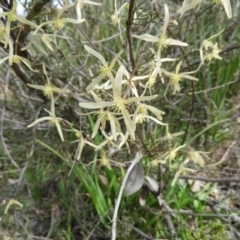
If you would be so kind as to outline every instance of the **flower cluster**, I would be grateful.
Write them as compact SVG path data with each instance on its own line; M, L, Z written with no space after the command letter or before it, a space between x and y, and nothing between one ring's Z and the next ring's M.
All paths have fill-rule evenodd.
M158 96L154 90L155 85L167 87L164 94L166 98L169 89L171 88L173 96L182 90L182 81L187 80L197 82L199 79L193 76L206 61L210 62L214 59L221 59L218 44L211 41L223 32L204 40L199 49L201 62L198 68L193 70L184 71L184 59L172 58L166 54L166 48L179 48L183 49L189 46L187 43L176 39L169 33L169 26L172 21L177 26L176 21L170 19L169 9L167 4L163 4L164 16L163 24L158 34L145 33L139 35L135 34L131 34L132 41L138 42L139 39L144 41L151 45L149 49L151 56L148 63L141 65L140 73L136 74L137 70L128 66L127 61L122 59L122 56L129 60L129 56L126 57L123 49L118 49L118 51L109 62L97 51L97 47L90 46L85 43L84 48L87 53L98 60L99 64L97 73L91 74L92 78L86 85L86 92L92 100L85 102L80 102L79 106L84 109L93 110L87 113L94 122L92 129L92 133L88 137L94 139L100 132L102 143L97 146L87 139L85 139L82 132L73 128L70 123L61 118L56 116L55 109L55 101L54 94L68 94L68 91L53 86L47 75L45 65L43 65L43 71L48 82L43 86L29 84L30 87L40 90L51 99L51 107L50 111L46 110L49 115L38 119L27 127L31 127L43 121L49 121L56 126L57 130L62 141L64 141L62 123L69 126L74 132L78 134L78 149L76 155L76 159L80 159L85 144L89 145L97 151L102 149L107 145L120 149L123 145L127 145L128 140L135 141L137 126L144 123L158 125L165 127L167 131L167 136L168 140L172 137L183 133L169 134L168 129L168 125L163 122L164 111L161 110L161 106L154 107L150 101L156 100ZM14 54L13 47L9 33L11 22L16 21L30 25L34 30L31 34L32 39L28 45L22 48L22 50L27 49L37 41L40 41L48 50L53 51L57 43L56 38L68 38L58 35L60 31L68 24L79 24L85 21L83 17L82 8L84 4L88 4L99 6L99 3L86 0L77 0L70 4L64 4L59 10L55 19L44 22L37 26L33 23L29 22L16 14L16 2L14 2L13 7L9 12L0 13L0 16L7 16L7 24L0 26L0 40L4 45L9 47L9 56L3 58L0 63L8 59L10 64L22 62L32 70L30 63L25 59ZM124 12L129 6L128 2L124 4L118 9L116 0L114 13L111 17L113 25L118 27L120 34L121 41L123 42L121 23ZM172 164L180 150L186 146L184 145L179 146L175 145L160 159L155 159L153 165L167 162L171 168L174 164ZM204 163L199 153L193 152L182 164L178 173L183 172L188 169L184 166L190 161L197 163L203 167ZM189 1L185 0L179 12L181 15L193 8L200 7L202 3L202 0ZM223 4L228 17L231 17L231 7L228 0L214 2ZM75 19L65 16L70 9L75 9L76 15ZM52 34L48 33L44 30L46 26L52 29ZM137 16L133 15L133 22L137 23Z

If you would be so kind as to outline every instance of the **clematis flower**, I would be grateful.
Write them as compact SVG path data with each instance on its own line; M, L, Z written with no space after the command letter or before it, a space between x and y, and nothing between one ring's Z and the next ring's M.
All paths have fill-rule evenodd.
M103 131L105 130L107 121L110 121L111 133L114 141L115 139L115 142L117 138L117 134L121 132L121 127L119 122L112 112L111 112L107 110L106 111L102 108L96 112L94 112L98 115L97 121L95 122L93 131L92 136L93 139L96 135L101 125L101 130ZM96 102L100 102L103 100L97 96L94 92L90 91L93 97ZM95 113L93 112L92 112L88 114L90 114Z
M198 78L189 75L198 71L200 69L198 69L194 71L189 72L179 73L180 68L182 64L182 61L180 61L176 67L175 73L173 73L169 72L164 69L162 71L164 74L170 78L170 82L169 82L165 92L164 94L165 96L168 89L170 85L171 86L173 87L173 94L175 94L180 91L180 86L179 82L183 79L187 79L195 81L198 81Z
M60 118L57 117L55 113L55 105L53 95L51 95L51 111L49 111L45 109L44 110L49 113L49 116L43 117L40 118L35 120L32 124L28 125L27 128L29 128L41 122L45 121L49 121L51 124L56 126L60 137L63 142L64 142L64 139L62 129L60 123L61 121L65 121L64 119Z
M108 107L118 114L122 114L127 130L132 140L135 140L135 127L132 121L129 113L127 109L127 105L136 102L144 101L148 101L156 98L157 96L158 95L149 96L133 97L126 99L121 96L122 80L125 67L121 65L117 72L115 78L110 78L113 90L113 97L112 101L106 102L108 101L99 102L83 103L79 103L80 106L84 108L93 109L99 109L103 108Z
M15 55L11 54L11 49L9 52L9 56L7 56L1 59L0 61L0 65L4 62L8 60L9 60L9 65L12 65L14 63L18 64L22 62L25 65L32 71L35 72L37 72L37 70L32 69L31 64L28 59L25 58L18 55ZM11 44L10 42L9 47Z
M169 45L188 46L188 44L184 42L177 40L169 38L168 38L166 33L169 22L169 13L167 4L164 4L165 14L164 22L163 27L162 27L160 36L158 37L149 34L137 35L132 35L132 37L133 37L144 40L148 42L152 42L157 44L158 45L158 49L162 50L164 48L168 47Z
M22 22L20 23L25 24L31 26L35 28L39 27L38 26L32 22L16 14L17 5L17 1L15 0L13 0L12 5L12 9L6 12L1 12L0 14L0 18L5 17L7 18L5 27L1 30L4 30L4 35L5 41L4 48L6 48L8 46L10 38L11 23L17 21Z
M111 62L109 66L108 64L102 55L97 52L93 49L89 47L86 45L84 45L84 48L91 54L97 58L98 58L102 65L100 67L100 74L97 78L93 79L93 81L87 86L86 90L90 90L92 88L104 78L107 77L113 77L112 73L113 69L114 66L121 54L122 54L123 50L122 50L117 54L116 55Z
M63 5L58 14L57 15L56 19L44 22L38 26L37 27L33 34L35 35L40 31L44 32L42 29L43 26L48 25L52 25L54 30L54 36L56 36L56 32L57 30L61 30L64 26L65 28L66 23L78 24L83 22L86 20L84 19L78 19L66 18L62 18L62 15L71 8L75 6L75 3L68 5Z
M33 88L40 90L42 90L45 96L49 97L53 96L53 93L56 92L61 94L65 94L68 93L68 90L63 90L65 89L58 88L52 85L49 78L48 78L45 66L45 63L43 63L43 71L47 79L47 84L43 85L45 86L40 85L28 84L27 85Z
M161 58L160 52L159 49L157 54L154 50L155 49L150 48L151 51L154 55L154 60L152 64L152 71L149 77L149 79L147 83L146 87L149 86L149 88L152 88L154 85L156 81L157 76L161 77L162 83L164 83L164 79L162 75L162 70L161 66L163 62L174 61L176 61L176 59L168 58Z
M111 15L111 19L114 26L118 25L118 31L119 29L121 43L124 44L124 41L122 36L121 23L121 13L123 9L128 7L129 5L129 3L127 2L122 5L118 10L117 7L117 1L115 0L115 10L113 15Z
M172 165L172 161L175 159L177 154L180 149L185 147L187 145L183 145L176 147L176 144L169 152L165 158L164 161L165 161L169 160L169 164L170 166Z
M141 103L140 103L135 111L133 118L133 122L136 123L141 123L145 121L146 119L150 119L160 125L168 125L161 122L162 118L162 114L163 115L166 113L152 106ZM154 114L157 117L153 117L148 114L148 111Z
M213 58L221 60L223 58L219 56L220 51L221 51L218 47L218 43L214 43L211 41L210 40L220 35L224 30L222 30L222 31L217 34L216 34L205 40L203 42L200 48L200 54L201 64L205 64L204 63L205 60L211 62Z
M28 49L33 45L35 48L40 49L40 51L47 55L48 54L45 50L42 44L43 42L47 48L52 51L54 51L53 47L52 46L53 42L57 47L56 41L56 37L63 39L68 39L70 38L58 35L42 33L40 34L36 33L35 35L31 33L28 35L29 41L29 42L25 47L21 48L22 51Z
M114 26L118 25L120 29L120 23L121 19L120 15L122 11L124 8L129 6L129 3L128 2L124 3L118 10L117 7L116 0L115 0L115 4L114 4L115 6L115 10L113 15L111 15L111 19Z
M80 131L76 129L72 129L72 130L75 134L75 135L78 139L71 142L72 143L78 142L78 146L75 154L75 159L79 161L81 157L83 149L86 144L94 148L95 150L97 147L99 147L94 144L86 140L83 136L82 131Z
M191 172L195 172L197 171L189 168L186 168L185 166L189 161L189 159L186 159L179 167L179 168L176 174L175 175L173 180L171 186L174 186L176 182L180 175L181 174L186 172L187 171Z
M208 154L208 152L198 151L193 150L195 149L190 148L190 150L188 152L189 159L195 163L196 163L202 167L204 167L205 163L203 158L202 155L208 159L210 159L207 154Z

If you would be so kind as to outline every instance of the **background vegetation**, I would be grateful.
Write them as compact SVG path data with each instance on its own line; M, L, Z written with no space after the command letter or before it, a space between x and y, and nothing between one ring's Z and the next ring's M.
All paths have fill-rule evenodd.
M150 48L155 48L155 44L132 37L130 45L128 33L135 35L150 33L157 36L164 23L164 5L159 1L132 1L122 9L120 25L113 26L111 18L115 10L115 1L106 0L99 6L86 3L81 11L84 22L77 24L68 23L61 29L56 29L50 23L41 27L52 40L50 47L41 38L34 35L34 27L27 24L23 26L20 21L11 22L10 36L15 54L28 60L34 72L22 62L0 61L0 99L1 103L0 130L1 145L0 152L0 236L4 239L111 239L113 213L120 187L131 161L139 150L144 154L140 163L146 177L140 190L129 196L122 196L117 221L117 239L240 239L239 172L240 126L239 102L240 98L239 65L240 45L240 24L239 20L240 6L237 0L231 2L233 14L232 18L228 19L222 5L215 4L211 1L204 1L200 8L191 9L182 16L177 12L181 7L183 1L167 1L170 17L170 23L167 31L170 38L177 39L188 43L188 47L170 46L164 50L164 58L176 58L177 62L163 63L162 67L173 73L178 62L183 61L181 72L195 71L201 62L199 52L203 41L214 35L224 31L211 41L217 42L222 60L214 59L209 63L205 63L193 76L200 79L196 82L185 80L181 81L181 91L173 95L171 89L164 95L169 80L166 74L159 75L153 88L146 88L146 96L158 94L157 98L151 100L150 105L165 112L162 122L169 124L167 128L150 120L137 125L135 142L129 138L119 150L119 141L110 141L96 152L91 144L99 146L107 139L100 129L93 139L91 136L97 120L97 114L89 115L89 110L78 104L93 101L93 96L85 90L93 78L99 75L99 61L83 47L86 45L96 50L110 63L117 53L124 50L114 69L114 77L118 70L117 65L123 64L133 76L147 75L155 58ZM56 19L63 2L55 2L48 0L36 1L21 1L25 10L24 17L38 26L44 22ZM27 84L42 86L47 83L47 77L56 88L65 90L54 94L55 112L58 117L64 119L61 123L64 141L60 138L58 129L46 120L28 129L27 126L38 119L49 115L44 109L50 110L52 99ZM6 29L8 17L0 12L1 20L1 59L9 55L11 45L5 46L7 40ZM185 166L191 171L181 171L186 155L200 153L194 162L190 162ZM1 0L2 13L7 13L12 9L14 2ZM75 6L62 14L66 18L77 19L78 15ZM178 147L185 143L185 147L176 152L170 163L164 164L164 159ZM104 92L100 89L95 91L98 96L110 100L109 88ZM136 88L142 95L147 79L136 82ZM122 133L127 133L124 121L120 119ZM117 1L118 10L126 1ZM106 124L106 134L111 133L110 125ZM179 176L175 184L171 184L177 172ZM133 48L133 59L131 59L129 46ZM132 113L136 110L132 106L127 110ZM134 21L129 22L130 15L134 16ZM83 143L85 143L81 156L80 151ZM44 72L43 62L47 68ZM136 179L141 178L137 172Z

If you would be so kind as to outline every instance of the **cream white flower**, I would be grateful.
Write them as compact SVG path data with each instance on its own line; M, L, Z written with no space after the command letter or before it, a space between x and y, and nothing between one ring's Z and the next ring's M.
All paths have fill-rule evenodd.
M218 47L218 43L214 43L211 41L210 40L220 35L224 30L222 30L222 31L217 34L216 34L205 40L203 42L200 48L200 54L201 64L205 64L204 63L205 60L211 62L212 59L217 59L221 60L223 58L219 56L220 51L221 51Z
M165 15L164 22L163 27L162 27L160 36L158 37L149 34L137 35L132 35L132 37L133 37L144 40L150 42L156 43L157 44L159 49L161 50L164 48L168 47L169 45L188 46L188 44L184 42L177 40L169 38L168 38L166 33L169 22L169 15L168 6L165 4L164 3Z
M104 78L107 77L113 77L112 70L113 72L113 66L114 68L115 64L119 58L120 56L123 52L123 50L122 50L117 54L116 55L111 62L109 66L108 64L102 55L97 52L93 49L86 45L84 45L84 48L91 54L96 57L100 61L102 65L100 67L100 74L97 78L93 79L93 81L87 86L86 90L90 90L91 89Z
M148 96L135 97L127 98L128 99L123 98L121 93L122 85L123 74L125 69L124 66L121 65L117 72L115 78L110 77L113 93L113 97L112 101L95 102L87 103L79 103L80 106L84 108L93 109L99 109L107 107L113 110L116 114L120 114L123 118L126 126L126 128L132 140L135 140L135 127L132 121L129 113L127 109L127 105L131 104L131 103L143 101L148 101L156 98L157 96L158 95Z
M173 180L171 186L174 186L176 182L180 175L181 174L183 174L187 171L191 172L195 172L197 171L189 168L186 168L185 166L189 161L189 159L186 159L179 167L179 168L176 174L175 175Z
M49 116L43 117L40 118L35 120L32 124L28 125L27 128L29 128L39 123L44 121L48 121L52 124L56 126L61 139L64 143L64 139L61 126L60 123L61 121L65 121L63 119L56 116L55 111L55 105L53 95L51 95L51 111L49 111L45 109L44 110L49 113Z
M194 81L198 81L198 78L189 75L198 71L200 69L195 70L195 71L179 73L180 68L182 64L182 61L180 61L176 67L175 73L169 72L164 69L162 70L164 74L170 78L170 80L168 84L167 88L165 92L165 96L168 89L171 85L173 89L173 94L175 94L180 91L180 84L179 84L182 79L188 79Z

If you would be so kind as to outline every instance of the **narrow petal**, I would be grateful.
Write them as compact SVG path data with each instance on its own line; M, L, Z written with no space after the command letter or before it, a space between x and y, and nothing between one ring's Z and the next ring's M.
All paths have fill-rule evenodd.
M48 121L52 119L52 117L48 117L50 116L46 117L43 117L36 120L31 124L26 127L29 128L39 123L44 121Z
M38 70L35 70L31 68L31 65L29 61L25 58L18 56L23 63L32 71L34 72L38 72Z
M132 35L132 37L133 37L144 40L150 42L158 42L159 40L159 38L151 35L149 34L144 34L142 35Z
M92 138L94 138L98 131L103 118L106 116L106 112L104 112L104 113L98 116L97 120L94 125L95 125L94 128L92 135Z
M158 94L154 94L156 95L148 96L134 97L126 99L126 102L129 103L141 101L149 101L158 97Z
M22 17L18 15L16 15L16 19L20 22L33 27L36 28L38 28L38 26L32 22L23 17Z
M45 87L45 86L40 85L28 84L27 84L29 87L33 88L44 91Z
M198 81L198 78L188 75L182 74L180 74L182 79L186 79L196 81Z
M61 127L58 121L56 121L55 124L57 128L59 134L62 141L64 142L64 139Z
M91 89L103 79L103 78L100 74L99 76L92 80L92 81L86 88L87 92L88 91Z
M85 144L84 138L82 136L82 134L79 140L78 148L76 154L76 159L79 161L81 157L82 152Z
M112 115L108 113L108 117L110 122L111 130L113 138L116 142L117 139L117 134L116 123L116 119L114 119ZM119 122L117 121L119 126L120 126Z
M1 59L0 61L0 65L5 61L10 58L9 57L9 56L6 57ZM11 65L11 64L10 63L10 65Z
M79 103L79 107L80 106L84 108L91 109L95 109L107 107L111 106L114 104L111 102L102 102L94 103L96 102L92 102L88 103Z
M84 0L84 4L87 4L85 3L93 5L100 6L102 5L102 3L92 2L93 1Z
M161 122L157 119L151 116L146 115L145 117L150 119L160 125L161 125L165 126L169 124L165 124Z
M93 49L86 45L84 45L84 48L91 54L100 60L100 62L104 65L102 66L107 67L108 65L106 61L102 55L97 52Z
M143 104L143 105L146 109L150 111L156 116L157 116L157 118L161 120L162 119L162 115L163 115L166 113L154 107L149 105Z
M81 18L83 19L78 19L78 20L70 18L65 18L61 19L63 23L68 23L79 24L85 21L85 19Z
M232 18L232 10L231 5L229 0L221 0L221 1L223 5L228 18Z
M166 39L166 41L167 45L171 45L182 46L188 46L188 44L184 42L178 40L172 39Z
M161 32L162 30L161 35L165 35L166 33L169 22L169 12L167 4L164 4L164 8L165 12L164 22L163 26L161 30Z
M116 62L120 56L123 52L125 50L121 50L113 59L110 65L110 68L113 68Z
M131 138L131 140L135 140L135 135L134 130L135 132L135 127L134 127L130 117L126 109L122 109L122 112L125 124L128 132Z
M177 64L176 69L176 74L179 74L179 71L182 64L182 61L181 61Z
M117 72L117 73L114 79L110 78L112 85L113 90L113 94L114 98L118 98L121 97L121 90L122 80L124 71L124 67L125 66L121 65Z

